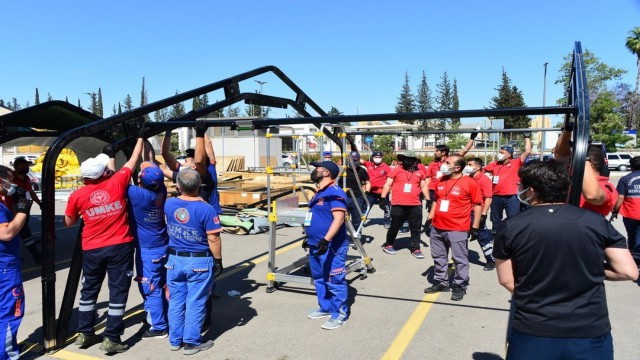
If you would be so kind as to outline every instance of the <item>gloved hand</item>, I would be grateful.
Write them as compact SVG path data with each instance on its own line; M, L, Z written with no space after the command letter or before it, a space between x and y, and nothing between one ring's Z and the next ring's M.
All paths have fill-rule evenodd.
M562 129L563 131L572 132L574 129L574 122L568 122Z
M380 205L380 208L383 210L388 207L389 207L389 202L388 198L384 197L381 197L379 201Z
M206 120L197 120L196 123L195 131L196 133L196 137L200 137L200 138L204 137L205 134L208 128L208 126L206 122Z
M33 201L22 198L17 202L16 207L16 212L19 213L23 213L28 215L30 212L31 207L33 203Z
M317 245L317 247L316 251L314 255L319 256L325 254L328 250L329 244L329 240L328 242L325 238L321 239Z
M431 206L432 208L433 200L426 200L425 204L425 208L426 210L430 210Z
M432 225L432 221L431 219L427 219L424 224L423 226L423 230L425 234L429 237L430 237L430 234Z
M223 269L222 259L215 259L214 257L214 274L213 272L214 278L219 276L222 272L224 268Z
M471 228L468 234L469 234L470 238L468 239L471 241L477 240L479 233L479 229L477 228Z
M530 138L532 134L532 132L531 131L527 131L522 133L524 138Z
M302 249L307 250L308 248L308 238L304 238L301 245Z
M484 229L486 226L487 215L481 215L480 222L479 227L480 225L480 229Z
M618 212L612 212L610 217L609 220L610 222L618 218Z
M476 131L472 132L471 131L470 140L475 140L477 137L479 133Z
M149 135L151 128L148 126L144 125L140 130L138 134L139 139L140 138L146 139L150 136Z
M115 158L115 154L116 152L112 145L111 144L107 144L103 149L103 153L107 155L110 158Z

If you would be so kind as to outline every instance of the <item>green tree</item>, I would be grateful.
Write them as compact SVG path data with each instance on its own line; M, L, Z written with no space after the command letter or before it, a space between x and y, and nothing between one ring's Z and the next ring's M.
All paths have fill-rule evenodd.
M636 78L635 89L634 91L637 97L639 95L640 80L640 27L637 27L630 31L625 43L626 47L630 52L636 56L637 75Z
M48 93L47 100L48 101L53 101L53 98L50 93Z
M68 96L65 96L65 102L69 103L69 101Z
M345 115L339 109L333 106L332 106L327 114L329 116L340 116Z
M452 102L452 106L451 110L456 111L458 111L460 107L457 86L457 81L454 77L453 86ZM461 122L460 118L452 118L451 121L452 121L451 125L452 129L458 129L460 126Z
M145 77L143 77L142 80L141 95L141 99L140 106L143 106L148 104L148 96L145 83ZM151 119L148 113L143 116L145 122L151 120Z
M123 102L124 111L127 112L133 110L132 99L130 95L131 94L127 94Z
M154 121L157 122L163 122L169 119L170 118L169 111L167 108L163 108L154 112Z
M81 103L79 98L78 97L77 106L78 108L82 108Z
M88 108L89 112L93 113L94 115L98 115L99 117L98 108L97 93L93 92L89 93L84 93L90 96L90 104Z
M114 103L112 109L112 114L110 115L114 116L117 115L117 108L115 104Z
M101 118L104 117L103 104L101 89L100 87L98 91L97 104L97 114L95 114L101 117Z
M514 108L525 107L526 105L521 91L515 86L511 85L511 81L503 67L502 70L501 84L495 89L499 93L491 99L491 108L493 109ZM504 116L504 129L530 128L530 117L523 115L517 116Z
M120 102L118 102L118 114L122 114L122 107Z
M174 104L169 112L170 119L171 118L176 118L185 115L186 113L184 105L181 101L178 103ZM176 90L176 95L179 94L178 90L177 92Z
M40 101L38 88L36 88L35 91L35 105L41 104L40 103Z
M427 81L426 72L423 69L421 81L418 87L416 99L416 110L419 112L429 112L433 110L432 97L431 91ZM419 130L430 130L434 128L433 119L419 119Z
M415 101L409 83L409 77L408 72L405 72L405 79L402 88L397 104L395 108L396 113L405 113L414 112L415 105ZM400 122L408 124L412 124L416 121L412 120L400 120Z
M393 135L378 135L374 136L374 140L372 148L375 151L380 151L384 153L392 153L394 149L395 140Z
M616 99L614 93L610 91L600 93L599 97L592 102L591 109L591 121L593 133L593 138L604 143L608 151L616 151L615 143L626 143L631 138L622 134L624 127L624 121L622 117L618 112L619 104Z
M447 111L452 110L453 104L453 100L451 84L449 80L447 72L445 71L441 78L441 82L436 85L436 103L438 111ZM445 118L441 118L436 120L435 130L445 130L449 119ZM440 142L441 135L436 135L435 139L437 144Z
M584 63L590 102L597 98L598 94L606 90L608 82L614 80L620 80L627 71L623 69L611 67L604 63L596 56L591 52L586 49L583 53L583 59ZM561 68L559 77L555 80L555 84L561 84L565 90L569 87L572 62L572 54L569 54L564 57L564 63ZM566 104L566 98L557 99L558 105Z
M239 106L231 106L226 109L226 117L240 117L240 113L241 111Z

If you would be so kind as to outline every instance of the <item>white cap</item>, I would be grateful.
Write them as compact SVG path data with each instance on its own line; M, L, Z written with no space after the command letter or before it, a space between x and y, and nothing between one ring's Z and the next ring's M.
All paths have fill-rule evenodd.
M80 171L83 178L92 179L97 179L102 176L109 161L109 156L103 153L102 153L94 158L89 158L82 163L80 167Z

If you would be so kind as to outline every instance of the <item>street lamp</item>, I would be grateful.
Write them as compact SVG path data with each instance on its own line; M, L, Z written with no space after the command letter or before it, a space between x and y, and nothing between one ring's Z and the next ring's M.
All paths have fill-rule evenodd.
M264 84L269 83L265 81L253 80L256 82L260 85L260 94L262 94L263 86Z
M544 68L543 90L543 96L542 107L544 108L546 105L546 83L547 71L548 61L543 64ZM544 137L545 135L542 131L540 134L541 139L540 142L540 152L541 160L544 159L544 148L545 144ZM545 128L545 115L542 115L542 122L541 127Z

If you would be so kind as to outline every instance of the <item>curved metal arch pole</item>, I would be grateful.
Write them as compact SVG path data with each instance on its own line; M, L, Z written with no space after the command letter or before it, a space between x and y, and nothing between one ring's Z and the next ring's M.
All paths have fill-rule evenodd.
M576 123L575 130L573 135L574 144L570 175L571 179L571 183L567 203L578 206L580 201L585 165L585 160L587 155L589 143L590 121L590 111L589 98L586 73L581 44L580 42L576 42L573 56L572 73L572 83L568 95L569 104L574 105L576 110L574 114Z

